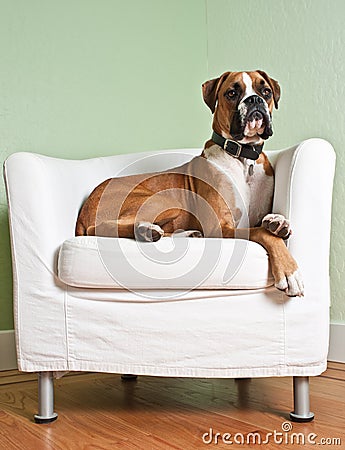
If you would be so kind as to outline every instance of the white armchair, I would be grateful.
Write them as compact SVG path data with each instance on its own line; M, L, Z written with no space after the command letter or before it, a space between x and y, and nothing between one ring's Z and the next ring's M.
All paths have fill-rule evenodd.
M310 139L290 149L267 153L275 168L274 212L283 214L291 220L293 232L288 244L303 273L305 285L305 298L289 298L274 288L267 255L263 247L255 243L233 239L180 239L165 238L155 243L140 243L125 239L86 237L74 237L74 228L79 209L91 190L102 181L113 176L167 169L187 161L201 150L169 150L158 152L121 155L77 161L57 159L30 153L17 153L10 156L4 166L9 208L13 266L15 327L19 371L39 372L39 408L35 420L40 423L54 420L53 378L60 371L91 371L143 375L191 377L253 377L294 376L294 409L291 420L309 421L314 417L309 410L308 377L321 374L326 368L329 322L329 247L332 191L335 157L333 147L322 139Z

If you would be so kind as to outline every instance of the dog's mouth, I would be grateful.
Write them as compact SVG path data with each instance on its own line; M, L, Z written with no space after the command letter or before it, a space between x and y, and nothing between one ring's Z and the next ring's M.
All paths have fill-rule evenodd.
M263 113L258 110L254 110L246 119L245 126L243 131L243 135L247 137L260 136L262 135L265 129L266 125L265 117L264 117Z
M263 106L259 105L250 108L246 105L244 105L234 117L230 128L230 132L234 139L239 141L243 140L246 142L255 142L268 139L273 134L270 114Z

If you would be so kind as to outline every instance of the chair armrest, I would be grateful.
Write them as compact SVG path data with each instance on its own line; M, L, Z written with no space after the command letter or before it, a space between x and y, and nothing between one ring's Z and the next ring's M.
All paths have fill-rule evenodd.
M323 139L313 138L305 141L293 147L280 152L275 164L275 187L273 207L273 212L281 214L290 219L292 230L292 235L287 244L291 253L297 261L302 271L305 284L309 292L323 293L329 298L329 255L332 199L333 182L335 166L335 153L331 144Z

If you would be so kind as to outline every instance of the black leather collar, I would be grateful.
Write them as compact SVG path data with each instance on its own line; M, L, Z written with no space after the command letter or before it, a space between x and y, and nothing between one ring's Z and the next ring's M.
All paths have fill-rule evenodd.
M240 157L256 160L258 159L262 151L263 145L257 145L241 144L233 140L225 138L214 132L213 131L212 137L212 141L224 149L228 153L237 158Z

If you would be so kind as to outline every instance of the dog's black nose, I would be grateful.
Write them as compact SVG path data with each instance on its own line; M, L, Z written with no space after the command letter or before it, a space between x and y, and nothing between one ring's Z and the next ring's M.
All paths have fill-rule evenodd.
M256 95L253 95L249 97L245 100L250 104L261 104L263 103L263 99L260 97Z

